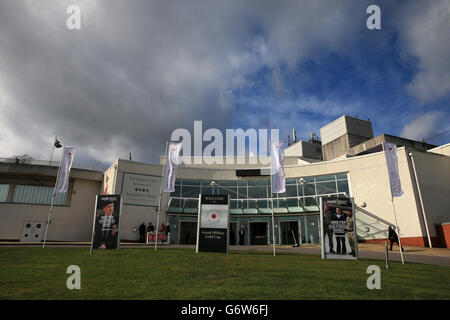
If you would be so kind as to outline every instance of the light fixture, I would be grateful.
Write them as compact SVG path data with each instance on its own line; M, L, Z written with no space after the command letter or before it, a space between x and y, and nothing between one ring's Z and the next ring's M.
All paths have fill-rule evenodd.
M215 181L213 181L215 180L211 181L210 186L215 187L217 185Z
M299 181L302 185L303 184L307 181L303 178L300 178Z

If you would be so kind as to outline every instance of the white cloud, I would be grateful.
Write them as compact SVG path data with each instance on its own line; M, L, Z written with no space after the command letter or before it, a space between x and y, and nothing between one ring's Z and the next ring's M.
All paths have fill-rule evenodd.
M401 48L403 54L415 56L419 59L418 68L418 72L407 87L409 93L417 99L420 104L425 104L450 95L450 58L449 60L450 49L449 32L450 28L450 2L447 0L434 0L432 1L419 1L406 3L403 10L395 17L400 30Z
M136 160L156 161L173 129L180 128L192 129L193 120L203 120L206 127L228 128L233 115L234 100L230 91L251 88L252 82L249 76L264 67L273 68L283 64L293 66L303 57L324 46L337 51L349 36L346 32L355 28L354 23L341 24L349 20L351 4L338 5L329 1L298 2L250 1L240 2L198 0L193 2L175 1L76 1L81 9L81 30L70 31L66 28L67 8L73 1L54 1L44 0L37 3L33 1L0 2L0 89L13 103L0 102L2 133L0 156L10 156L16 153L28 153L37 158L46 158L54 136L58 135L63 143L77 146L78 160L110 162L115 157L125 157L132 151ZM280 74L274 74L275 87L281 94L283 80Z
M438 133L443 130L450 116L444 112L440 111L431 111L420 115L404 126L400 135L402 137L414 140L424 139Z

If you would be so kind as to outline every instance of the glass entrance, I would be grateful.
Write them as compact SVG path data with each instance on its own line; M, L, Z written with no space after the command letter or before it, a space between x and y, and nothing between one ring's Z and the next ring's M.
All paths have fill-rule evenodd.
M302 243L305 244L305 243L316 244L320 243L319 232L319 220L320 218L318 214L313 214L315 215L307 215L303 216L300 218L301 224L301 235Z
M268 231L266 222L253 222L255 223L250 223L250 244L253 245L267 245L268 243L268 238L267 231Z
M299 234L298 221L283 221L280 223L281 231L281 244L286 245L294 245L299 243Z
M197 226L197 222L180 222L180 244L188 244L193 245L191 244L196 244Z
M235 245L237 244L236 240L237 236L237 223L230 223L229 232L230 239L229 240L229 244L231 245Z

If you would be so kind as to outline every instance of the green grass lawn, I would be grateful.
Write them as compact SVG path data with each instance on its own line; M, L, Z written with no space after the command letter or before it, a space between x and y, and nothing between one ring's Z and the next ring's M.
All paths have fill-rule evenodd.
M177 249L161 248L156 251L149 248L126 248L119 250L95 251L93 255L89 255L89 248L38 248L0 248L0 299L202 299L281 299L285 300L294 299L450 299L450 268L437 266L408 263L404 265L392 261L390 270L384 270L384 261L374 260L351 261L347 260L321 260L320 256L279 253L274 257L271 252L258 252L234 251L229 254L203 253L195 254L194 249ZM65 282L69 276L66 272L68 265L78 265L81 269L81 290L68 290ZM381 267L381 290L369 290L366 286L367 279L370 275L366 273L367 266L374 264Z

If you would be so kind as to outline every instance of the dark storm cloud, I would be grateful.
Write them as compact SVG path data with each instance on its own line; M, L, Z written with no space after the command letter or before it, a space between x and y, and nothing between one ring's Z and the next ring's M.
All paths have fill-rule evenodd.
M174 129L181 127L191 129L194 120L204 120L204 127L228 128L233 112L233 106L226 93L228 88L245 84L247 73L255 71L264 63L276 64L282 56L288 62L295 61L302 52L301 48L289 39L289 30L275 18L290 12L269 2L252 3L195 1L191 6L179 1L82 1L68 2L42 1L38 2L18 1L6 1L1 4L0 18L1 34L1 75L0 80L2 99L2 156L25 152L44 159L53 136L58 135L67 144L79 146L78 158L110 161L118 157L126 157L129 150L139 159L154 160L162 151L164 143ZM69 30L65 27L67 6L74 3L80 6L82 17L81 30ZM268 32L284 32L280 37L252 33L251 21L268 22ZM267 50L267 44L275 41L272 46L278 50ZM271 17L269 12L275 9L278 13ZM313 11L321 7L313 5Z
M131 151L135 160L157 161L172 131L177 128L192 129L194 120L204 120L203 128L231 128L235 109L232 90L252 90L251 77L264 67L274 71L270 81L277 95L283 96L283 75L277 71L281 65L292 69L301 59L310 58L324 50L344 55L352 50L352 39L357 38L365 19L365 3L358 1L155 1L45 1L5 0L0 3L0 123L1 128L0 156L27 153L38 159L48 159L54 135L58 135L65 144L77 146L77 162L110 162L119 157L126 158ZM408 32L403 40L420 54L426 56L424 66L427 80L441 70L428 59L429 51L420 51ZM72 3L81 7L81 30L66 29L67 8ZM319 114L329 107L338 115L341 107L332 101L320 102L312 96L306 98ZM416 88L420 89L420 98L430 99L430 90L424 91L421 78L410 86L413 95ZM305 101L285 104L296 108L306 108ZM256 121L251 125L257 128L266 124ZM267 105L263 103L260 110L267 110ZM409 26L409 20L404 19L404 25ZM407 19L414 19L412 12ZM439 92L445 91L445 83Z

